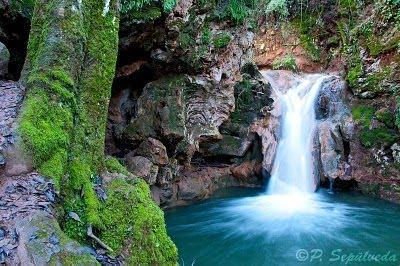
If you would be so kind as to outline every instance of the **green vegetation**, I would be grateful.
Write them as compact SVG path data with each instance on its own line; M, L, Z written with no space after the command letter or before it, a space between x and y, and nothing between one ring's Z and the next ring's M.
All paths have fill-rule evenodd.
M297 67L296 63L295 58L294 56L289 54L290 55L285 55L285 56L281 58L277 58L273 63L273 69L284 69L293 71L297 71Z
M389 129L385 127L379 127L381 128L369 129L364 129L361 131L360 138L361 143L366 147L370 148L370 147L381 144L389 144L393 143L398 139L395 131Z
M368 106L360 105L352 109L352 114L357 123L361 125L360 138L361 143L365 146L369 148L373 146L386 143L390 144L395 142L398 138L398 135L395 130L392 129L394 119L392 114L387 111L381 111L375 112L374 108ZM372 120L375 118L385 124L385 126L381 126L377 128L371 128Z
M11 11L14 12L21 14L25 17L30 18L31 18L33 13L35 2L35 0L10 0L9 3ZM1 5L0 3L0 9L1 7L2 3Z
M127 169L119 162L117 158L109 156L107 156L105 162L106 167L107 171L111 172L112 173L120 173L125 175L129 175L129 173Z
M221 33L217 35L216 35L214 39L214 46L219 49L224 48L230 43L231 39L231 37L229 33Z
M369 106L360 105L358 106L353 108L352 111L353 118L364 127L367 128L369 128L371 124L375 111L375 109L374 108Z
M252 123L254 118L257 117L258 113L269 101L269 95L266 88L264 84L262 85L257 82L252 75L248 74L244 74L243 80L235 85L235 111L231 115L231 120L233 123L244 124L248 124Z
M395 128L395 118L393 114L388 110L378 110L375 114L377 120L385 124L386 127L391 128Z
M278 14L281 19L287 18L289 16L289 12L286 0L270 0L266 6L265 11L265 12L267 15L275 13Z
M25 151L32 156L34 166L47 176L53 179L56 187L63 199L65 214L74 211L81 217L82 224L68 218L63 224L67 234L76 239L84 240L87 224L101 228L102 224L97 213L100 204L93 190L92 177L104 167L104 140L108 101L110 96L111 85L114 74L118 43L118 13L114 0L110 4L109 13L103 14L104 3L92 0L85 1L83 10L73 9L73 3L53 0L41 5L37 5L34 12L28 47L28 54L23 74L23 80L29 90L21 113L19 129ZM54 16L54 10L64 10L63 16ZM63 34L53 35L62 28Z
M130 17L134 19L141 20L154 20L162 16L162 12L168 13L172 11L176 4L178 0L121 0L121 13Z
M100 237L107 244L118 254L123 250L128 251L131 255L128 260L128 265L175 265L177 260L177 250L173 243L167 234L163 217L163 213L151 198L149 188L145 181L138 179L134 185L125 180L121 179L116 179L106 186L108 198L102 207L101 212L101 217L104 222L105 228Z

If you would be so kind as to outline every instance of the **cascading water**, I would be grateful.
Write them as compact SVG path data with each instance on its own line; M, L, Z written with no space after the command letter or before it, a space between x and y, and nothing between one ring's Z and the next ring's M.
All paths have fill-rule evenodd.
M282 135L279 143L268 189L268 194L291 194L306 193L315 191L315 187L313 175L312 155L311 151L315 128L315 111L314 109L315 101L322 83L327 76L321 75L307 75L302 78L291 88L285 93L280 92L266 72L265 76L270 82L278 98L282 112L281 125L282 123Z
M167 212L168 229L179 248L183 264L210 265L296 265L301 262L318 265L327 265L332 251L340 249L343 254L371 250L379 254L385 254L391 250L400 253L398 246L398 235L400 231L399 207L391 207L383 203L344 194L329 194L322 189L315 193L313 166L312 146L316 123L314 106L321 86L327 76L321 75L310 75L298 76L288 72L269 71L262 73L274 90L275 109L273 113L281 118L280 136L268 189L264 191L233 198L227 197L212 200ZM304 248L321 250L325 257L314 260L311 253L304 257L297 257L299 251L304 252Z

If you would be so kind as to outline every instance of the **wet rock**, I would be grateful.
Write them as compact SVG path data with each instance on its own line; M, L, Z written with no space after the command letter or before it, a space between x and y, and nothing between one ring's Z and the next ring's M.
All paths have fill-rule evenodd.
M5 78L8 74L8 67L10 58L10 54L7 48L4 44L0 42L0 78Z
M137 149L136 148L135 153L136 155L145 157L151 160L154 164L162 166L168 164L168 157L166 148L163 143L158 140L152 138L148 138L148 139L141 143Z
M279 137L278 139L279 125L279 120L277 116L271 115L260 120L252 124L250 130L258 135L261 139L262 146L261 151L263 155L263 168L269 173L271 173L278 145Z
M232 176L231 170L229 166L225 167L207 167L187 168L182 170L179 181L177 183L177 197L176 195L178 201L189 202L206 198L210 196L214 191L220 188L235 186L239 186L240 185L239 181Z
M235 178L241 182L250 184L253 183L257 183L258 177L261 176L262 166L263 165L259 162L255 161L247 161L243 163L238 165L233 166L230 170L231 170L232 174Z
M328 121L324 121L319 125L318 129L320 148L320 158L322 166L322 171L325 178L334 179L342 175L341 168L341 164L343 160L344 152L343 144L338 127L332 124Z
M0 186L0 197L2 201L0 207L6 207L0 210L1 228L0 235L4 229L3 240L0 236L0 257L8 265L43 265L50 264L61 265L68 264L72 258L77 264L84 265L96 265L97 263L94 258L89 254L80 250L80 245L76 242L71 240L61 231L56 218L54 204L46 197L46 192L54 194L54 189L52 183L36 173L29 173L29 174L11 177L8 176L2 177L2 186ZM74 260L79 257L79 261Z
M125 158L127 169L134 175L143 178L149 185L153 185L156 183L159 166L153 164L150 160L144 157L140 156L133 156L129 153Z

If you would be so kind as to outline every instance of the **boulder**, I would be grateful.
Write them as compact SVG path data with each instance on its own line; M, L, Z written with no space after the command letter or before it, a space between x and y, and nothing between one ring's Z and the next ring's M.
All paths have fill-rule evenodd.
M57 222L56 218L41 212L38 212L17 222L16 225L19 241L24 244L18 245L17 252L18 260L25 265L101 265L95 258L96 253L92 248L82 246L77 242L70 239L63 233Z
M10 58L10 54L7 48L4 44L0 42L0 78L5 78L8 74L8 66Z
M250 184L251 183L257 183L258 178L257 177L261 176L262 168L262 164L259 162L252 160L254 161L246 161L238 165L233 166L230 170L231 170L233 176L238 180L242 182Z
M158 171L158 166L153 164L150 160L144 157L140 156L133 156L131 152L125 157L125 161L128 171L129 171L134 175L143 178L149 185L153 185L156 183Z
M315 161L320 163L318 172L321 174L321 181L326 181L326 179L334 179L339 178L343 180L350 179L352 168L348 161L348 151L346 151L346 147L353 137L354 125L349 108L345 105L346 93L346 82L340 78L332 75L330 78L325 79L321 86L319 94L317 98L316 110L317 126L317 137L314 144L315 155Z
M201 150L202 154L213 157L214 156L226 156L239 157L243 157L253 143L246 138L242 138L229 135L223 134L221 140L214 142L205 142Z
M147 140L143 141L135 151L136 155L145 157L151 160L154 164L162 166L167 165L169 160L168 157L166 148L162 142L156 139L152 138L148 138Z
M161 186L164 186L170 183L173 179L173 175L171 169L168 167L161 167L159 170L157 177L157 184Z
M322 171L324 178L334 179L339 177L342 175L341 166L344 159L344 150L343 143L338 126L333 124L328 121L325 121L319 124L318 130L320 149L320 158Z

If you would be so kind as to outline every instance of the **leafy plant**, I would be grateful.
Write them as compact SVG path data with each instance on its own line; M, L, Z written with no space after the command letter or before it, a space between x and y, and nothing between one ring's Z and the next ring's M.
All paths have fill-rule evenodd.
M293 71L297 71L297 67L295 59L293 55L287 55L283 57L276 59L273 63L273 69L284 69Z
M152 6L161 6L164 12L168 13L172 11L175 6L177 2L177 0L121 0L121 13L126 14L132 12L142 11ZM150 14L154 15L154 12Z
M231 37L229 33L221 33L217 35L214 40L214 46L217 48L224 48L230 43L231 39Z
M285 18L289 16L289 13L286 0L270 0L268 4L266 5L265 12L268 15L273 13L277 13L281 18Z

